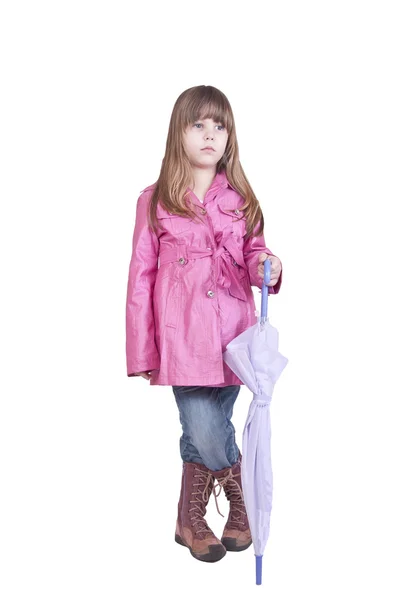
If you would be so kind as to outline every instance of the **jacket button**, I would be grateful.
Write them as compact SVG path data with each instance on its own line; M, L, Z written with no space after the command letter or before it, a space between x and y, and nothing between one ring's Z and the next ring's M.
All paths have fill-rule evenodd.
M209 297L213 297L214 296L214 292L210 290L207 292L207 296Z
M204 214L206 214L207 210L206 212L206 209L201 209L201 213Z
M182 256L179 260L179 263L184 264L185 264L185 260Z
M233 258L232 264L235 266L237 265L237 263Z
M240 209L235 209L235 211L234 211L236 215L238 215L240 211L238 210Z

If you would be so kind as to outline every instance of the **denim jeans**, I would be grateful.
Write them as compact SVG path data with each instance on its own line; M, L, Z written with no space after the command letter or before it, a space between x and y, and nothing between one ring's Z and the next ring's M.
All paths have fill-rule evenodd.
M193 462L203 464L214 471L223 469L236 463L239 457L239 449L235 440L235 429L231 421L234 404L240 390L239 384L222 387L192 386L172 386L179 412L183 433L180 439L180 452L183 462Z

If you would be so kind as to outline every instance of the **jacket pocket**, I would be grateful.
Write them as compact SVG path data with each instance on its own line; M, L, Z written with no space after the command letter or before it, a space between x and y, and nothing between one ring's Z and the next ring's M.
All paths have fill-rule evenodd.
M192 219L171 213L163 208L161 205L158 205L157 210L157 216L163 228L170 233L175 234L179 234L190 231L193 223Z
M177 326L180 311L181 287L181 283L179 279L175 280L170 280L170 286L167 293L165 317L165 326L167 327L176 328Z
M230 227L232 231L239 234L243 236L246 230L246 217L243 211L239 209L236 205L228 205L224 203L219 203L218 206L219 210L220 222L222 228Z
M236 271L238 279L243 279L248 275L248 271L247 268L243 267L241 267L233 258L232 260L232 264Z

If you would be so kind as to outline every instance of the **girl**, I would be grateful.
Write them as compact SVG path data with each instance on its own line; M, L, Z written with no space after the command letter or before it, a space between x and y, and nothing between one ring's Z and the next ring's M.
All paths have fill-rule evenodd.
M219 561L228 551L240 551L249 547L252 541L242 493L240 472L241 455L235 440L235 430L231 421L234 404L243 383L223 361L222 355L230 341L257 321L252 285L261 289L264 274L264 260L269 256L271 264L270 294L278 294L282 280L281 261L266 247L263 235L264 222L261 208L240 164L234 119L230 103L224 94L214 87L201 85L187 89L179 96L172 111L165 152L158 180L143 190L137 201L132 253L129 271L126 307L126 348L128 377L141 376L150 381L150 385L171 385L178 408L183 432L179 443L183 463L181 489L178 507L175 541L187 547L195 558L207 562ZM205 520L206 507L211 493L217 498L223 488L230 503L229 515L220 541Z

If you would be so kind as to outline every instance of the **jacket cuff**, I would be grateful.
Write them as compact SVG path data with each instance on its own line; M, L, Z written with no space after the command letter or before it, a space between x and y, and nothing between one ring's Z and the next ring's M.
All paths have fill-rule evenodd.
M134 362L133 364L129 364L127 368L127 376L132 377L137 376L137 373L147 371L152 371L160 369L160 362L159 355L151 357L148 358L145 363Z

